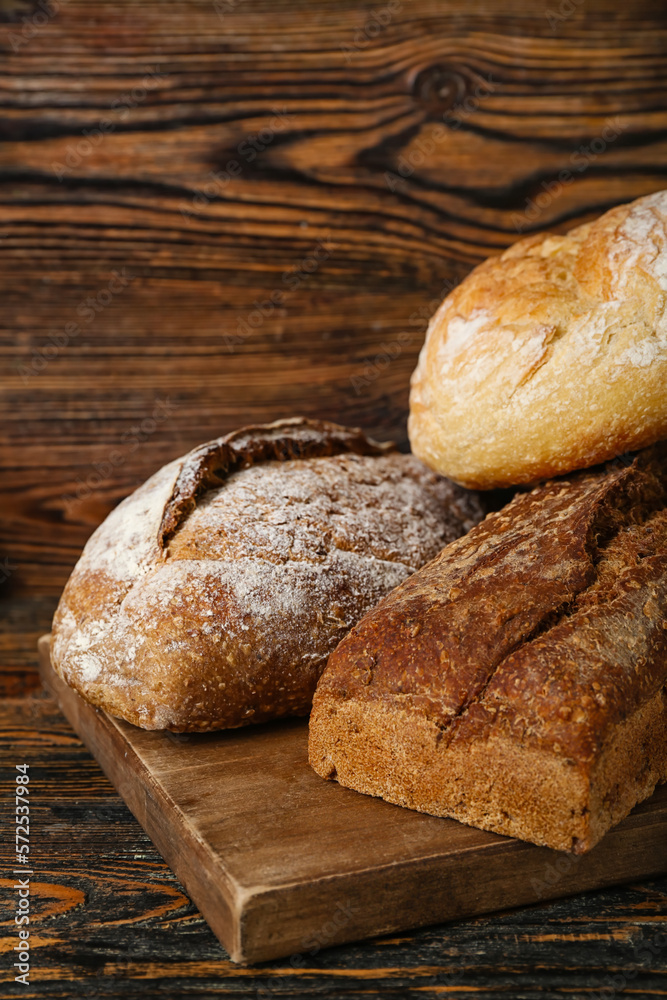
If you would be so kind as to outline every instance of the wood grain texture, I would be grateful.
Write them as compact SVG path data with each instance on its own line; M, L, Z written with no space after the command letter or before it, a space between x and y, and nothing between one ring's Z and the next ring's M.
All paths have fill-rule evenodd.
M180 885L52 701L43 695L0 703L0 779L5 790L15 762L30 763L33 827L35 945L33 986L19 994L31 998L88 998L230 997L254 1000L319 997L358 1000L371 996L433 1000L445 996L490 1000L501 994L524 1000L596 996L614 976L624 976L630 996L666 996L667 954L658 944L667 925L667 877L591 892L576 897L330 949L311 949L299 958L278 960L250 969L232 963ZM4 957L14 942L12 921L15 901L4 880L0 894L3 961L0 971L0 996L17 995L9 981ZM7 842L1 847L4 879Z
M667 9L662 3L588 0L562 18L560 3L406 0L379 31L370 16L385 3L267 0L59 1L57 14L45 18L37 0L0 0L0 650L2 695L18 694L35 687L33 638L47 628L52 606L86 538L116 502L164 461L244 422L300 413L343 420L405 442L407 382L435 301L478 260L515 240L518 227L566 229L614 204L665 187ZM594 995L618 974L635 996L667 996L665 951L636 951L666 925L667 882L665 878L304 956L305 966L276 961L252 971L234 966L79 740L48 698L34 697L0 701L1 766L22 758L32 764L40 892L35 986L23 996L104 998L184 996L258 998L466 997L529 1000ZM291 295L253 327L248 317L276 289ZM608 116L625 126L604 151L592 151ZM107 302L112 270L124 269L133 278ZM262 144L275 107L293 117ZM77 145L106 120L105 135L90 151ZM495 88L476 108L470 102L490 79ZM572 155L583 145L586 170L573 169ZM545 190L564 169L573 175L560 188ZM69 156L60 180L52 167ZM15 942L4 923L3 949ZM242 171L225 179L233 159ZM436 130L449 112L444 139Z
M0 697L16 698L30 694L40 687L36 654L38 638L51 628L51 623L57 602L56 597L40 596L0 600Z
M550 7L517 0L502 5L408 0L371 6L356 0L291 3L261 0L90 3L64 0L45 9L33 0L3 0L0 10L0 336L0 463L0 558L14 567L1 587L11 594L58 594L86 538L116 502L165 460L247 421L300 413L346 421L404 442L408 383L428 316L445 290L484 257L536 228L565 228L614 204L665 187L667 9L660 3L599 0Z

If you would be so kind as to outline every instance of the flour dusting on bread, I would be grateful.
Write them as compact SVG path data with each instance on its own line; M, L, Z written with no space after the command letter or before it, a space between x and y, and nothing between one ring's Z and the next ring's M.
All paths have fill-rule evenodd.
M477 497L426 469L417 459L368 441L359 432L317 422L292 420L244 431L205 445L161 470L110 514L88 543L62 597L54 622L53 661L56 670L90 701L138 725L200 731L306 712L318 677L330 652L361 615L441 549L483 517ZM305 450L316 457L299 457Z

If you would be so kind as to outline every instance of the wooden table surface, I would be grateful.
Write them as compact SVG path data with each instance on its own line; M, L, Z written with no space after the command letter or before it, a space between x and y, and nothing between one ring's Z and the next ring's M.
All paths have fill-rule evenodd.
M38 684L35 640L47 630L60 591L87 537L119 500L168 459L243 423L299 413L341 420L404 443L408 382L433 306L474 264L524 235L548 227L563 231L613 205L667 186L667 4L643 0L168 0L0 0L0 719L3 807L15 763L31 764L34 954L29 988L11 982L15 897L3 817L0 997L317 997L514 998L667 996L667 879L658 879L385 939L316 952L250 969L233 965L98 767Z

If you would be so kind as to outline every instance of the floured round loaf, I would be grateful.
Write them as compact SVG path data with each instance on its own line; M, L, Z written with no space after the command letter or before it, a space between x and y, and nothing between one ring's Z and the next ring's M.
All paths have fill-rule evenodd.
M205 731L307 712L327 657L353 624L382 597L483 517L478 498L427 469L415 458L371 441L357 430L298 418L244 429L206 444L164 467L111 513L89 540L60 600L53 625L52 662L57 672L88 701L138 726L182 731Z
M444 301L433 318L411 383L409 433L413 452L434 469L469 487L488 488L531 482L592 465L667 437L667 190L612 209L603 216L562 236L546 233L525 238L475 269Z

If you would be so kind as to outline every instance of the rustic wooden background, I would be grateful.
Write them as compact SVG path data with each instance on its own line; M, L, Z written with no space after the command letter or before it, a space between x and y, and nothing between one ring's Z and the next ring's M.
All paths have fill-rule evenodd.
M165 974L179 995L290 996L435 996L452 995L535 997L586 995L604 985L605 969L632 967L634 946L665 918L667 881L611 891L570 902L320 955L299 979L278 970L269 985L229 966L201 920L51 703L37 693L35 639L47 628L57 597L87 537L118 500L166 460L241 423L300 413L337 419L404 442L408 383L428 317L442 294L477 262L525 233L546 227L562 230L617 203L667 186L667 4L653 0L230 0L0 0L0 617L0 684L8 746L38 765L44 885L39 921L43 983L24 996L90 996L90 976L100 996L121 996L118 976L132 979L134 995L163 996ZM665 949L627 987L652 996L667 995ZM457 948L469 943L462 965Z

